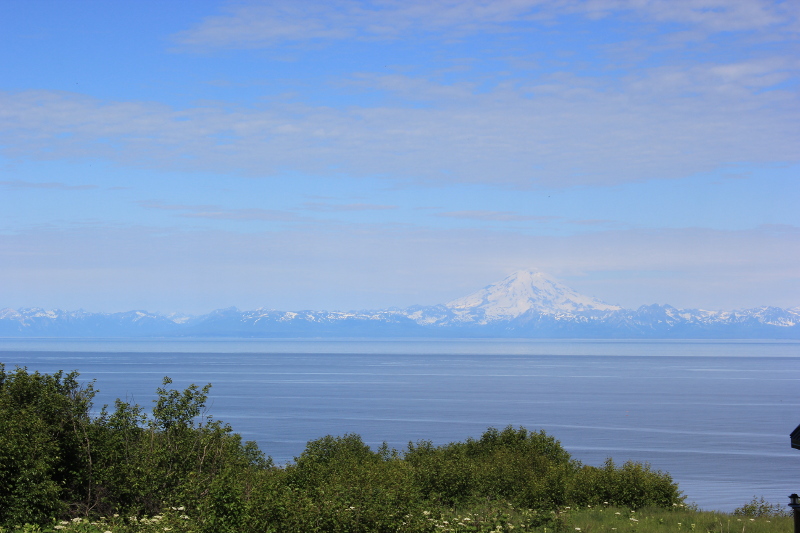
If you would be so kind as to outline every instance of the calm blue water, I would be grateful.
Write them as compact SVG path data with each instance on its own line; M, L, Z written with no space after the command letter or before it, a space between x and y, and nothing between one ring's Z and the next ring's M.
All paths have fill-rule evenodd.
M672 474L690 500L705 509L731 510L757 495L784 504L788 494L800 491L800 450L791 450L788 435L800 421L800 342L708 341L368 340L0 340L0 360L10 369L17 365L44 372L77 369L100 390L96 403L101 405L123 396L148 407L163 376L171 376L177 389L192 383L212 383L210 414L231 424L246 440L254 440L280 464L299 454L307 441L328 434L358 433L372 446L385 441L398 448L422 438L442 443L478 436L489 426L521 425L531 429L542 428L560 440L566 449L584 463L598 465L606 459L645 461Z

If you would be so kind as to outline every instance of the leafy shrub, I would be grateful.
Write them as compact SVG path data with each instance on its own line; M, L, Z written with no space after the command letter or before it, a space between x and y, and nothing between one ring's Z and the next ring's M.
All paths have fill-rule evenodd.
M752 500L735 509L733 515L742 516L750 518L771 517L783 517L792 515L787 506L767 502L763 496L759 498L754 496Z
M183 391L165 388L172 381L167 377L157 392L152 419L148 418L141 407L117 400L114 413L109 414L104 410L94 424L95 436L98 443L97 472L93 479L96 510L105 513L157 515L166 506L185 506L192 510L201 531L235 531L243 511L249 470L269 468L272 462L264 456L253 442L242 443L240 436L232 433L230 426L206 416L196 421L203 414L210 384L202 388L192 385Z
M613 460L609 458L602 467L583 466L571 480L570 501L582 505L594 505L603 503L635 509L651 506L658 507L669 507L683 502L684 498L669 474L659 471L653 471L649 464L629 461L617 468Z
M459 442L437 447L426 441L410 444L404 456L414 469L415 481L425 498L446 506L456 506L489 499L505 499L519 507L550 510L566 502L566 480L572 476L577 467L558 441L542 432L530 432L523 428L515 429L510 426L501 431L490 427L479 440L469 439L465 442Z
M394 450L390 450L385 445L377 451L372 451L357 434L349 434L341 437L328 436L309 442L294 464L285 468L283 496L287 507L293 507L295 512L283 514L281 519L286 531L396 531L404 516L412 512L420 503L419 493L414 486L409 467Z
M248 470L269 468L271 464L253 443L243 443L230 427L207 417L197 424L196 419L202 414L210 385L200 389L193 385L182 392L159 387L151 420L140 406L117 400L112 414L104 407L96 418L90 416L94 391L92 383L82 388L77 380L78 373L29 374L24 367L8 373L0 363L0 524L49 523L52 519L94 515L156 515L168 506L191 505L201 529L224 531L221 524L235 524L243 509L243 484ZM169 378L164 378L163 386L170 384Z
M7 372L0 362L0 523L42 522L57 514L67 511L70 503L75 506L81 505L82 487L91 468L91 450L87 435L91 400L95 393L91 383L84 388L77 382L77 372L66 374L60 372L50 375L35 373L29 374L25 368L18 368L13 372Z

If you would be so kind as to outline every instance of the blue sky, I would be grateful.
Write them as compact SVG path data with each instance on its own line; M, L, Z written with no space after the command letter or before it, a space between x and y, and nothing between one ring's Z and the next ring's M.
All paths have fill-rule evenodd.
M525 268L542 270L595 297L628 307L654 303L710 309L800 305L800 45L800 4L792 1L728 0L596 0L191 2L5 0L0 9L0 306L201 313L217 308L356 309L443 303Z

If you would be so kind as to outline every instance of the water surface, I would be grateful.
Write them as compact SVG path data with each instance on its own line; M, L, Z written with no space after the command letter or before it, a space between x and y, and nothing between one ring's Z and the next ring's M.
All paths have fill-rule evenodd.
M245 439L254 440L279 463L299 455L307 441L328 434L359 433L370 446L386 441L398 449L423 438L438 444L479 436L487 427L512 425L544 430L559 439L575 458L597 466L606 459L648 461L654 468L669 471L691 500L705 509L731 510L757 495L780 504L800 488L800 450L791 450L788 435L800 421L800 342L736 341L390 340L329 339L309 340L190 339L168 340L112 340L0 339L0 359L9 369L17 365L44 372L77 369L100 390L96 403L111 403L118 396L149 406L163 375L173 377L175 387L211 383L210 414L231 424Z

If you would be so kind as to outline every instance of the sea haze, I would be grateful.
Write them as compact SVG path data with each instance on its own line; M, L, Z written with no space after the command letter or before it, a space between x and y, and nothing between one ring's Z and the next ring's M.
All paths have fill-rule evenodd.
M670 472L691 501L706 509L731 510L758 495L781 504L800 484L800 451L791 449L788 435L800 421L800 341L571 341L533 340L306 340L233 340L211 339L151 340L0 339L0 359L8 371L17 365L44 372L78 369L85 380L96 379L97 407L120 396L149 407L163 376L173 377L175 387L211 383L210 414L231 424L246 440L254 440L280 464L300 455L307 441L329 434L359 433L373 447L385 441L398 449L423 438L438 444L479 436L487 427L522 426L532 430L543 429L557 438L572 455L586 464L599 465L607 458L649 462L654 468Z

